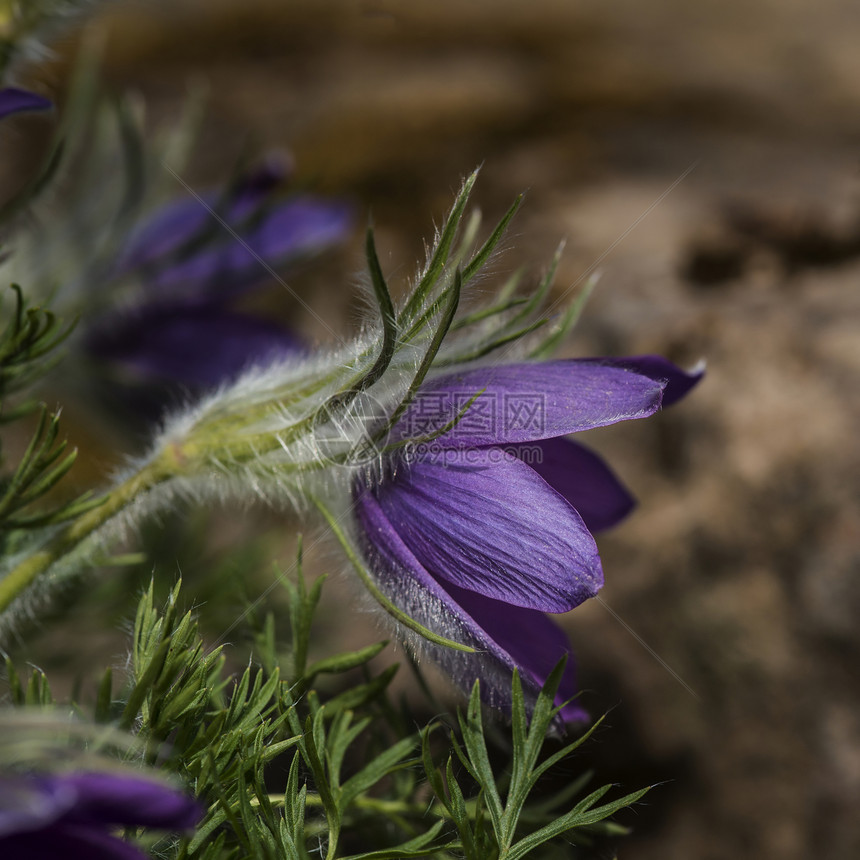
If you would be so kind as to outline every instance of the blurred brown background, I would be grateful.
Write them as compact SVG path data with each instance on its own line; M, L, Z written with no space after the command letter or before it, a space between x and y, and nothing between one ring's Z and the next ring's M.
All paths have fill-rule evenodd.
M632 787L665 779L631 819L635 834L619 848L623 858L854 858L860 856L860 580L860 449L860 376L860 6L851 0L734 2L509 0L293 0L184 0L121 5L101 20L109 27L107 77L146 94L153 123L176 115L190 82L206 82L212 94L201 147L187 180L197 187L217 179L246 146L289 148L295 155L299 178L322 190L353 198L360 212L373 212L384 267L395 283L408 277L464 174L484 164L475 199L490 220L499 217L518 192L529 189L506 255L495 264L500 277L527 263L535 280L561 238L568 242L557 281L558 298L598 265L601 283L565 353L572 355L660 352L686 365L705 357L709 376L689 400L654 420L594 433L588 441L605 453L642 502L629 523L600 539L608 581L602 598L690 688L694 696L597 601L565 618L580 661L588 708L610 716L590 753L599 775ZM361 268L359 226L353 247L324 265L304 299L345 331L354 317L353 275ZM296 305L292 321L324 340L324 333Z

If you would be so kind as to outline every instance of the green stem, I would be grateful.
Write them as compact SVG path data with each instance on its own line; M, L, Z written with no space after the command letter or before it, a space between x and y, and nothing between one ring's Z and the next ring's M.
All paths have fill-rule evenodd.
M434 644L467 653L475 653L475 649L432 632L396 606L391 601L381 590L365 567L352 545L345 535L338 522L322 501L312 496L311 500L323 516L346 554L352 566L371 595L386 612L406 627Z
M54 564L77 549L95 532L141 496L176 473L171 467L171 460L176 457L166 450L162 454L109 493L102 504L78 517L50 542L47 547L31 556L14 568L0 582L0 612L5 610L29 587Z
M440 814L442 808L441 804L437 801L429 805L425 802L417 803L400 800L391 800L360 795L352 800L352 806L358 809L377 812L387 815L399 814L404 815L413 815L423 818L430 814ZM305 799L306 807L324 807L321 796L312 792L308 792ZM269 802L275 807L284 805L284 797L283 793L267 795ZM260 801L255 798L251 798L251 806L260 806ZM470 805L476 806L473 800Z

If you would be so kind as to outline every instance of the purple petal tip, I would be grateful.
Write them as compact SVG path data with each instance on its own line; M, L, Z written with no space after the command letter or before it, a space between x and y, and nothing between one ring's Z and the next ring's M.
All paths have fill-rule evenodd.
M42 111L51 109L54 105L51 101L30 91L14 87L0 89L0 119L15 113L24 112Z

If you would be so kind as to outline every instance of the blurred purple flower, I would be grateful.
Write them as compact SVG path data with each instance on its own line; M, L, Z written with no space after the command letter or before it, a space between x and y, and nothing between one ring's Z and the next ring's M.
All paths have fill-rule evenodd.
M0 777L0 857L32 860L140 860L148 855L111 833L118 827L148 827L170 831L192 830L204 813L196 801L162 784L142 777L107 773L71 773L39 777Z
M222 194L178 201L162 208L128 241L106 275L111 282L134 277L147 291L136 305L101 315L86 332L85 348L104 377L116 384L112 396L124 396L137 413L156 418L177 388L192 396L234 378L250 366L284 354L302 352L302 344L291 332L271 321L233 309L232 302L272 278L276 272L344 241L353 219L348 204L301 194L281 201L272 200L271 193L285 176L279 163L270 161Z
M22 112L48 110L53 106L51 101L26 90L14 87L0 88L0 119L15 113Z
M599 457L565 435L646 416L685 395L701 378L702 372L686 373L659 356L574 360L475 368L437 378L427 383L393 429L391 443L413 441L404 462L395 462L379 480L358 482L354 494L362 548L381 589L396 606L432 632L475 648L475 655L429 644L426 648L455 681L466 689L479 677L485 702L504 711L510 709L510 677L514 666L519 668L525 691L533 696L562 656L570 653L565 635L544 613L564 613L596 594L603 583L603 573L592 531L608 528L622 519L633 507L633 498ZM577 694L576 667L570 655L556 701L560 704ZM560 712L565 722L588 718L575 700Z
M181 302L186 304L223 302L244 293L272 277L274 270L320 253L343 240L351 226L352 216L350 207L341 201L332 201L306 194L275 201L271 195L286 179L287 169L279 159L270 158L255 170L244 175L234 186L219 194L212 193L174 202L163 207L130 239L116 261L114 276L121 277L136 272L145 278L149 301Z

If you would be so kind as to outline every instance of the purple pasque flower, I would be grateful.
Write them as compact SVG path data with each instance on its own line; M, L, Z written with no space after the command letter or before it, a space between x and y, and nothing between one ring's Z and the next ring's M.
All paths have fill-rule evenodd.
M0 119L15 113L48 110L53 106L51 101L30 91L14 87L0 88Z
M517 666L527 695L534 696L562 655L569 658L557 698L559 705L577 694L576 670L565 635L544 613L564 613L596 594L603 583L603 571L592 532L613 526L631 510L634 500L604 462L581 444L566 438L569 434L654 414L662 405L676 401L698 382L702 372L686 373L658 356L575 360L471 368L436 378L425 384L392 431L390 443L412 442L402 457L373 480L361 479L353 492L361 545L378 585L395 606L431 632L476 649L472 655L426 642L420 645L466 690L480 677L483 699L502 711L510 708L510 677ZM588 718L574 700L560 711L565 722Z
M277 323L252 315L217 306L201 304L196 306L158 304L130 309L122 314L111 315L112 326L103 321L86 334L86 348L112 405L119 403L131 417L157 420L173 397L199 394L232 380L250 366L304 351L304 345L292 332Z
M163 207L132 236L103 276L111 283L133 282L139 298L123 308L102 314L86 331L85 348L100 374L113 384L113 397L127 395L135 412L156 418L175 389L194 395L231 380L250 366L303 351L299 339L278 323L234 308L234 302L289 267L320 253L345 239L352 221L350 207L342 201L324 199L303 193L276 202L271 193L286 176L281 163L271 160L224 192L175 202Z
M146 827L169 831L192 830L204 813L196 801L163 784L140 776L114 773L79 772L41 776L0 776L0 857L32 860L139 860L148 856L130 843L112 834L118 827Z
M271 278L275 270L313 256L342 241L351 227L352 213L349 204L308 194L296 194L277 201L272 194L287 178L288 166L274 155L225 190L175 201L159 209L129 240L114 263L113 277L137 276L145 282L149 302L220 303L242 294Z

